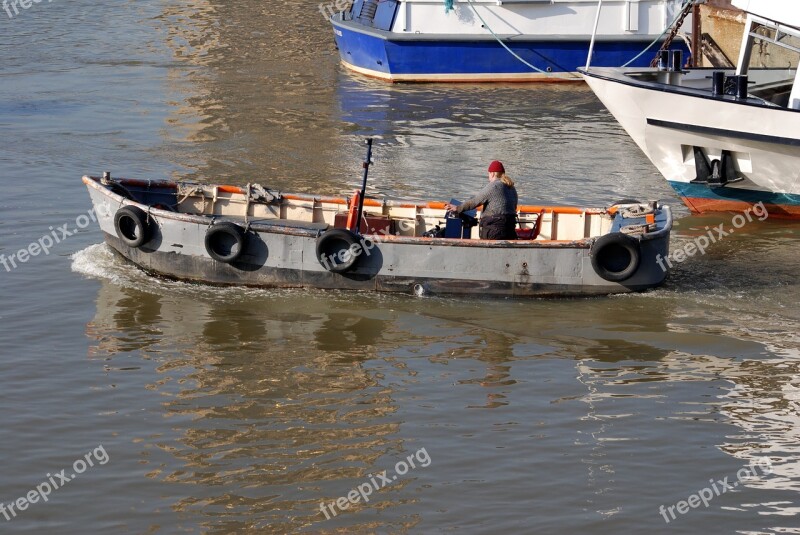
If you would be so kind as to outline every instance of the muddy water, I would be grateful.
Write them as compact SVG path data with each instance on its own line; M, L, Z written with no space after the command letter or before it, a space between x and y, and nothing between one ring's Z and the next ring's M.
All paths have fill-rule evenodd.
M109 170L115 175L243 184L256 180L288 191L351 191L359 179L364 136L377 137L371 185L373 194L426 198L464 197L483 184L485 163L497 157L506 163L525 202L605 203L624 196L676 201L666 184L585 87L387 86L342 72L328 27L314 5L300 3L120 2L111 4L77 1L34 4L3 24L0 46L0 253L7 257L48 235L59 238L50 250L0 272L0 430L0 503L15 506L0 526L7 533L339 532L587 533L798 533L798 411L800 397L797 226L773 221L751 222L675 268L666 287L645 294L589 300L535 301L423 298L331 292L224 290L153 280L109 253L96 226L81 218L91 206L79 176ZM730 230L731 216L692 217L678 205L674 250L721 224ZM330 504L374 480L380 488L345 510ZM15 502L46 481L57 488L22 511ZM100 445L109 457L93 456Z

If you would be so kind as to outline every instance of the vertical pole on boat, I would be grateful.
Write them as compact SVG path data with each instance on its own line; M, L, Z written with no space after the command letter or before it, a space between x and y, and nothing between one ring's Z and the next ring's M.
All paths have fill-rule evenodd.
M363 164L363 174L362 185L358 201L357 218L355 224L355 228L350 230L360 234L360 227L362 218L363 208L366 191L367 182L369 167L371 163L372 146L373 140L371 137L366 140L367 148L367 154Z
M598 0L598 3L595 21L592 35L589 48L586 65L586 69L587 71L590 67L592 57L595 43L596 36L601 10L603 0Z
M700 59L701 37L702 33L702 25L699 4L695 3L692 9L692 22L693 26L691 40L691 65L688 67L699 67L701 62Z

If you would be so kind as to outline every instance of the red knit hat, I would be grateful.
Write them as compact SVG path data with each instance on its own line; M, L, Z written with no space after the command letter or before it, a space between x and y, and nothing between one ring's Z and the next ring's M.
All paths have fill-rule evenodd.
M492 161L488 169L489 172L494 172L505 173L505 170L503 165L500 161L494 160L496 161Z

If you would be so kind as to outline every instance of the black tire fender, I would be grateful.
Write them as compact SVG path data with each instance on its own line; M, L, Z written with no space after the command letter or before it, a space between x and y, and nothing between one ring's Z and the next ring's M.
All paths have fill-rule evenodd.
M152 236L152 222L146 213L141 209L135 206L123 206L115 213L114 220L115 231L119 239L126 245L133 248L140 248L150 240Z
M348 230L339 228L334 228L326 231L317 238L316 247L316 251L317 257L320 263L325 269L334 273L344 273L352 270L356 268L363 252L363 247L359 247L353 248L354 245L359 243L360 237L354 233Z
M244 230L237 224L230 222L222 222L211 226L207 231L205 237L205 248L208 254L215 260L220 262L229 264L235 261L241 256L244 251L246 238Z
M590 251L591 262L595 271L601 278L613 282L622 282L634 275L640 265L641 254L638 240L619 232L615 232L599 237L593 244Z

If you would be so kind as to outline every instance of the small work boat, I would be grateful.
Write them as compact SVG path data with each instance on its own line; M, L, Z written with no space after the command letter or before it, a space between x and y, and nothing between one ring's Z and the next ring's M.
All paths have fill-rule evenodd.
M800 4L794 0L733 0L733 5L747 13L737 67L733 69L685 68L680 53L663 53L659 66L654 68L607 68L592 65L581 71L589 86L693 212L730 211L745 212L762 203L772 218L800 219L800 36Z
M661 284L667 276L666 264L672 219L669 207L655 203L628 202L604 208L581 208L558 206L519 206L517 240L480 240L471 218L446 213L444 202L420 202L365 198L363 187L349 198L279 193L252 183L246 187L112 178L107 172L103 177L84 176L105 241L119 254L149 273L168 278L211 284L365 290L423 295L434 294L488 295L518 297L599 295L644 290ZM364 186L370 158L364 163Z

